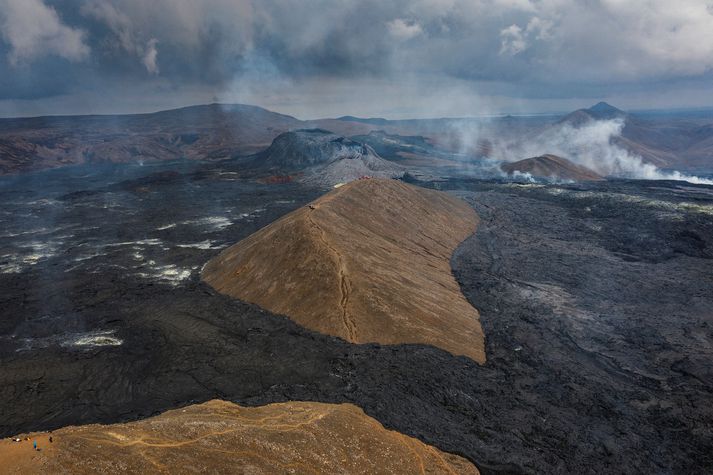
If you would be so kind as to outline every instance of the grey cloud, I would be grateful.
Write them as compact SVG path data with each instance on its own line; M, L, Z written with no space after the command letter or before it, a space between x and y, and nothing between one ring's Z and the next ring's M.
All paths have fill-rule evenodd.
M309 95L284 100L319 103L321 86L336 81L364 84L411 82L420 84L414 91L457 83L457 91L469 90L471 96L508 96L516 102L548 97L571 98L621 94L633 87L645 90L692 80L704 81L713 69L713 18L708 0L633 0L626 2L611 0L408 0L381 1L310 0L299 3L287 0L151 0L0 0L0 19L7 23L11 17L27 21L30 9L44 27L4 30L0 42L5 51L0 68L13 72L19 71L21 57L25 62L24 79L52 64L58 78L78 78L79 84L63 81L51 87L38 77L34 82L49 96L118 81L125 85L124 95L156 87L179 98L182 91L202 89L207 96L261 96L260 87ZM8 79L0 80L0 97L19 97L24 87Z
M30 62L44 56L55 55L71 61L80 61L88 57L90 50L89 46L85 43L85 33L79 29L72 28L64 24L55 9L46 5L40 0L0 0L0 31L4 40L10 47L8 61L13 65L23 62Z
M416 22L407 20L400 18L398 18L391 21L387 22L387 26L391 35L398 40L409 40L422 34L423 30L420 24Z

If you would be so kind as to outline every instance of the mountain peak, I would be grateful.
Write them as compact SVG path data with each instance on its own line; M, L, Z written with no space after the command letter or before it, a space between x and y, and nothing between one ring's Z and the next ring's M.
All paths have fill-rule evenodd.
M623 111L607 103L602 101L591 107L586 111L595 116L599 118L623 116L627 114Z

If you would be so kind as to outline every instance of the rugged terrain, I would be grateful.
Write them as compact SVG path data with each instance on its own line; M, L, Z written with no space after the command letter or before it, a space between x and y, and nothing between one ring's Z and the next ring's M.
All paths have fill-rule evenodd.
M173 160L181 158L224 159L239 154L253 153L266 147L276 135L300 124L297 119L253 106L212 104L147 114L112 116L67 116L14 119L0 119L0 173L13 173L86 163L127 162L131 163Z
M73 167L0 179L0 309L0 433L4 436L71 425L138 420L162 411L218 398L250 406L287 401L352 402L383 425L475 463L483 473L710 473L713 469L713 377L710 373L713 295L713 188L676 182L612 181L557 185L520 185L470 180L443 180L419 185L440 188L470 203L480 217L477 232L458 247L450 262L461 291L479 311L488 357L484 365L428 345L353 344L303 328L289 319L218 293L199 279L200 267L223 250L318 197L322 192L297 184L267 185L244 179L221 164L178 163L164 165Z
M260 306L275 313L286 315L307 328L355 343L377 342L384 344L420 343L433 345L457 355L465 355L481 363L485 361L483 336L476 311L463 297L451 273L449 260L454 248L475 230L477 218L471 207L441 192L419 188L392 180L367 179L351 182L302 207L224 251L208 263L201 272L205 281L222 293Z
M95 425L63 428L50 434L24 434L20 442L0 440L0 464L5 474L54 473L92 474L97 473L239 473L262 474L287 473L384 473L404 474L427 473L478 474L477 468L461 457L442 452L413 438L388 430L354 405L299 402L272 404L255 408L242 407L225 401L215 400L166 412L158 416L127 424ZM33 451L32 442L38 442L39 451Z
M351 140L322 129L303 129L280 134L269 147L244 163L240 161L240 170L247 170L247 173L256 173L260 176L287 177L312 185L329 187L354 180L365 176L386 178L401 177L405 169L378 156L370 146Z
M220 160L251 155L264 150L282 133L302 129L320 128L374 147L383 158L400 161L405 158L417 165L442 161L441 166L455 166L463 172L461 161L478 161L500 147L523 140L531 141L565 124L577 127L588 122L614 119L623 121L622 133L613 142L658 167L700 173L713 173L713 114L701 112L661 113L626 113L604 102L591 107L563 115L518 116L409 120L364 119L351 117L306 121L253 106L234 104L211 104L145 114L106 116L68 116L0 119L0 174L10 174L85 163L136 163L184 159L195 160ZM528 158L505 153L507 161ZM533 153L552 153L551 149Z
M565 158L549 154L525 159L516 162L506 163L501 166L502 170L509 175L524 174L534 177L548 180L571 181L590 181L603 180L602 176L587 168L573 163Z

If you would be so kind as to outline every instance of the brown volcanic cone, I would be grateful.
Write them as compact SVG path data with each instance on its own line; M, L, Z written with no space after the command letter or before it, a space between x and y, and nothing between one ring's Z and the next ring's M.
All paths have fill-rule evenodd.
M523 173L529 173L535 177L555 178L564 180L583 181L594 181L603 180L603 177L590 169L572 162L564 158L555 155L548 154L540 156L526 159L502 165L501 167L507 174L512 174L516 171Z
M202 274L205 281L221 292L242 300L255 303L273 312L286 315L305 327L356 343L377 342L385 344L421 343L434 345L457 355L465 355L481 363L485 361L484 339L477 312L465 299L451 272L449 259L456 246L476 229L477 217L473 209L464 202L441 192L419 188L398 181L370 179L354 181L293 212L224 251L205 266Z
M239 473L262 474L285 473L433 473L478 474L477 467L462 457L442 452L413 438L388 430L357 407L349 404L329 404L305 402L291 402L247 409L228 402L214 401L170 411L145 420L123 424L68 427L52 432L53 444L48 442L48 434L31 434L29 441L13 442L8 439L0 441L0 465L3 473L74 473ZM37 442L41 451L32 450L32 440Z

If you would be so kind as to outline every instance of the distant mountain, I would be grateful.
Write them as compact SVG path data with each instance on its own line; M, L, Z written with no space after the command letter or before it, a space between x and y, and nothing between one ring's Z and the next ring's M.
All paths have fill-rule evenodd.
M28 171L89 162L128 162L158 160L172 160L182 158L211 160L228 158L236 155L253 153L268 146L273 138L284 131L303 126L302 122L293 117L272 112L257 106L209 104L147 114L91 116L70 116L0 119L0 174Z
M375 123L391 122L384 119L363 119L347 116L341 118L304 121L255 106L236 104L208 104L145 114L113 115L59 116L0 119L0 175L94 162L133 162L182 159L217 160L253 154L266 148L279 134L291 130L319 127L344 135L366 134L378 127ZM399 130L396 126L390 125L390 129Z
M374 125L386 125L390 123L390 121L386 119L382 118L360 118L352 116L343 116L336 119L342 121L355 122L364 123Z
M550 127L557 127L565 124L577 128L600 120L621 120L623 124L621 136L613 138L613 143L620 146L631 153L640 156L646 162L661 168L674 168L684 170L713 170L713 117L699 116L688 118L681 114L674 116L661 115L645 116L625 112L604 102L600 102L592 107L572 112Z
M627 120L628 114L621 110L605 102L600 102L595 105L586 109L580 109L568 114L559 121L559 123L568 124L577 127L594 120L607 120L618 119Z
M134 162L183 159L200 160L218 160L254 154L268 147L279 134L292 130L320 128L345 137L358 136L360 140L376 147L391 159L414 154L426 159L448 152L473 157L488 155L489 145L530 140L564 125L578 128L594 121L620 119L623 123L622 135L613 142L659 167L713 172L713 114L707 115L698 112L689 116L680 112L675 115L628 113L602 101L589 108L572 112L559 120L552 116L509 117L484 120L479 118L393 120L345 116L335 119L304 121L255 106L215 104L188 107L148 114L89 116L70 116L0 119L0 175L92 162ZM382 130L384 135L371 134Z
M594 181L603 180L602 176L587 168L573 163L565 158L550 154L546 154L541 156L529 158L515 162L503 164L500 168L509 175L515 174L516 172L529 174L535 177L550 179L580 181Z
M607 119L620 118L624 118L628 115L623 111L605 102L600 102L595 105L587 109L586 108L586 112L598 120Z

